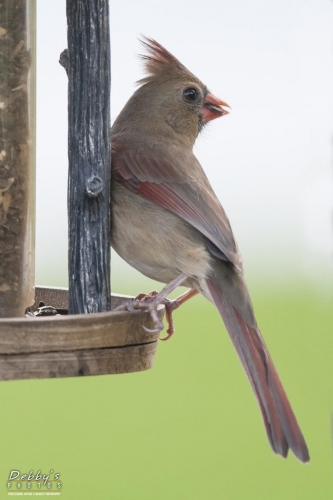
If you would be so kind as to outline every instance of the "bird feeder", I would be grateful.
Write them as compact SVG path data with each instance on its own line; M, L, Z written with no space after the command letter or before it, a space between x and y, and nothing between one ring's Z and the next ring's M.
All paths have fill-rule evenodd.
M114 311L116 307L131 298L110 294L110 45L108 0L67 0L68 50L61 58L68 74L69 160L68 217L69 221L69 289L34 286L35 191L36 91L36 0L6 0L0 4L0 380L58 377L123 373L149 369L152 365L157 346L159 334L145 331L155 327L150 313L142 311ZM159 318L163 319L164 307L160 305L157 312Z

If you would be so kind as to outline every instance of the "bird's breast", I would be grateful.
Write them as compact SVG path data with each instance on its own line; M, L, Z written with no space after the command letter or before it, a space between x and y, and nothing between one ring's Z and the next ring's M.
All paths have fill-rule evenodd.
M204 239L200 232L176 215L132 192L118 183L112 182L112 212L111 245L120 256L132 266L145 275L160 282L168 283L181 273L188 275L192 286L192 280L200 281L209 274L210 266L210 257L206 249Z

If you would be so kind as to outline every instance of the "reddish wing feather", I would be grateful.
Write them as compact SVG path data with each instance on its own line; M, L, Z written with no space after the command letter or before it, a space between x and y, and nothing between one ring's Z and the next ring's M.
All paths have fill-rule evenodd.
M117 143L117 139L114 135L112 139L113 150L112 169L115 180L152 202L157 204L177 215L192 225L214 244L226 257L230 261L240 270L242 269L240 257L227 216L215 195L207 189L205 185L180 175L171 163L164 159L154 157L122 147Z

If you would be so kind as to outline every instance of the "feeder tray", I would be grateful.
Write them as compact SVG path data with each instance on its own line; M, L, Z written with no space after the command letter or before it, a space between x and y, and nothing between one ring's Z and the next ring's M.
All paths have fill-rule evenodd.
M33 310L37 310L40 302L50 305L62 313L52 316L30 316L23 318L10 318L0 319L0 380L55 378L77 376L112 374L119 374L146 370L152 367L160 333L148 333L143 327L153 329L154 325L150 313L141 311L133 312L121 311L87 314L67 315L68 289L62 288L35 287L35 302ZM115 308L132 297L121 295L111 295L111 308ZM163 318L165 308L161 305L158 309L159 319Z
M0 380L62 377L124 373L146 370L152 366L159 335L148 333L143 327L154 329L154 323L150 314L142 311L132 312L111 310L130 297L112 295L110 308L110 244L111 238L110 205L110 52L109 15L109 0L66 0L68 47L62 59L68 75L69 184L68 195L69 230L69 294L66 289L34 287L35 182L36 102L36 0L10 0L1 7L0 48L4 71L0 75L0 331ZM158 308L158 316L163 319L164 305ZM26 307L34 303L31 309L24 318Z

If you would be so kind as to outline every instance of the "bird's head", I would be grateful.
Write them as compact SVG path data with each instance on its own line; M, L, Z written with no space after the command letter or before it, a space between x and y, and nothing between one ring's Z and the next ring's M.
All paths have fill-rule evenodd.
M125 124L131 122L136 129L142 128L144 132L151 130L163 132L164 136L168 132L173 138L177 137L188 145L192 147L197 136L205 124L212 120L228 113L228 104L213 95L201 81L195 76L159 43L152 39L145 38L141 41L148 53L141 56L144 62L147 75L137 82L140 86L126 105L123 111Z

